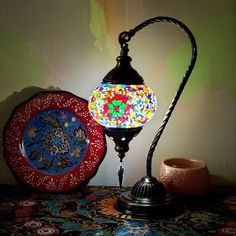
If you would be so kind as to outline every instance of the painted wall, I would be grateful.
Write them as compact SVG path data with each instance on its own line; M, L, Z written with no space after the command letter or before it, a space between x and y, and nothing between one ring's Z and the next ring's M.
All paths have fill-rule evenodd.
M0 0L0 133L15 106L37 92L46 89L60 89L69 91L77 95L88 99L90 93L99 83L105 75L115 64L115 58L120 53L116 38L120 32L132 28L144 20L159 15L165 15L174 17L184 22L193 32L196 38L199 50L199 57L194 71L162 137L154 156L153 172L156 176L161 161L166 158L177 156L200 159L206 162L215 184L236 184L236 79L234 66L235 58L235 29L236 17L235 13L236 2L232 0L223 1L207 0L184 0L176 1L154 0L50 0L46 1L34 0ZM125 185L131 185L145 174L145 159L150 145L186 68L190 59L190 47L186 36L177 27L167 24L155 24L137 33L130 43L130 54L133 59L133 66L144 77L146 84L156 92L159 100L158 113L150 123L145 126L141 134L132 141L125 160ZM108 139L108 152L95 177L89 184L112 185L117 185L117 154L113 150L114 144ZM0 183L16 183L11 172L4 162L2 156L2 138L1 136L0 153Z

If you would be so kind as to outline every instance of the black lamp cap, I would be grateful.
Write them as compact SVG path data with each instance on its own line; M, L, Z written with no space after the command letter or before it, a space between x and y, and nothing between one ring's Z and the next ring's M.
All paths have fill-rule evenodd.
M143 79L138 73L135 69L133 69L130 63L132 59L128 56L126 55L122 55L118 57L117 56L116 62L117 60L117 65L104 77L103 82L104 83L116 84L137 85L144 84L144 80Z

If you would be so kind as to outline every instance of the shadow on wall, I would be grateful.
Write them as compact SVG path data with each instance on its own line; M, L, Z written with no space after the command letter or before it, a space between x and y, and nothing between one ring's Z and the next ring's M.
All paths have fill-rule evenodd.
M0 112L1 116L0 123L0 131L1 135L0 144L0 184L16 184L16 181L11 171L8 167L4 160L3 151L3 130L6 123L10 117L10 116L14 110L15 107L26 100L27 100L34 95L39 92L46 91L61 90L60 88L56 88L51 86L46 89L32 86L30 87L25 88L19 92L15 92L13 93L4 100L0 102Z

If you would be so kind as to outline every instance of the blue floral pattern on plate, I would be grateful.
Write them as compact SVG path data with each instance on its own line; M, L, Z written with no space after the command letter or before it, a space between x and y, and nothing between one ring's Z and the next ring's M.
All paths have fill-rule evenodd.
M59 174L63 174L74 169L74 168L81 163L86 152L88 145L86 130L84 125L76 115L64 109L51 109L39 113L33 117L24 130L22 141L22 146L27 159L30 164L43 173L52 175Z

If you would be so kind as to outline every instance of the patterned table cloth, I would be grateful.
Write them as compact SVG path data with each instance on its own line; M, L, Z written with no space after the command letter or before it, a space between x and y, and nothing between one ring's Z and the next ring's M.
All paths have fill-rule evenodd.
M117 211L113 206L119 193L123 191L127 191L127 189L120 189L116 187L88 186L82 190L68 193L51 194L23 191L18 187L3 185L0 188L0 235L69 235L96 236L100 235L135 236L188 235L236 235L236 193L235 188L231 188L226 191L211 192L202 197L186 197L182 199L185 211L176 217L152 220L137 219L129 215Z

